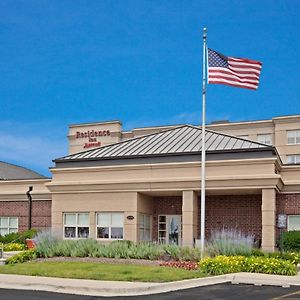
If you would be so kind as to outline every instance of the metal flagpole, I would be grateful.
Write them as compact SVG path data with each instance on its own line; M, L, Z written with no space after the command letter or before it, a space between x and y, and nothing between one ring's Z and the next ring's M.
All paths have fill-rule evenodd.
M205 146L206 141L205 138L205 124L206 96L206 57L207 59L206 52L206 28L204 28L203 31L203 75L202 98L202 139L201 162L201 224L200 228L201 242L201 257L203 258L204 253L205 237L205 161L206 157Z

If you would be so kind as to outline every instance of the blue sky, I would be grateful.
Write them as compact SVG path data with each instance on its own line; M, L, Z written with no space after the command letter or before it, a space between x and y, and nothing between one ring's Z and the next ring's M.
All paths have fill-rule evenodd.
M143 126L183 123L199 124L201 120L202 60L202 27L208 27L208 46L226 55L254 59L264 62L259 89L255 91L219 85L208 85L207 104L207 121L226 119L233 121L271 118L275 116L300 113L299 85L300 36L300 1L286 0L219 1L188 0L149 1L139 0L51 0L36 0L16 1L0 1L0 108L0 160L26 166L47 175L51 160L67 153L67 124L121 119L124 129Z

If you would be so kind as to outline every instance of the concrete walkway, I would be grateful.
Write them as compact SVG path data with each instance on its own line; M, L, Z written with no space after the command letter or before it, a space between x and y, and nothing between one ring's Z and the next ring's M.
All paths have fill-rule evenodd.
M232 274L195 279L166 283L151 283L133 282L111 281L84 280L29 276L0 274L0 288L11 289L34 290L62 293L95 296L128 296L152 294L168 292L184 289L223 283L243 284L268 285L287 287L294 285L300 286L300 275L292 276L284 276L248 273L236 273Z

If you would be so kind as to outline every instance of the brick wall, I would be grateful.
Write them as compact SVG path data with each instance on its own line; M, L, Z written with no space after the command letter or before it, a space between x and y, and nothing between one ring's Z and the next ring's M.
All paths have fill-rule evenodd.
M227 195L225 196L207 196L206 201L206 236L209 236L213 230L230 229L237 229L242 231L244 233L256 235L256 238L261 239L261 195ZM153 240L157 241L158 237L158 215L178 215L176 214L182 215L182 197L153 197L154 204L153 225ZM199 209L199 221L200 219L200 207ZM200 236L200 227L199 229L198 236Z
M221 196L206 196L206 235L208 238L212 231L224 229L237 229L244 233L255 235L256 239L261 239L262 226L261 225L261 202L262 204L261 195L229 195ZM200 208L199 209L199 221L200 219ZM200 228L198 233L200 236Z
M276 197L276 205L277 215L279 214L294 215L300 215L300 194L292 193L294 194L277 194ZM288 229L280 229L276 228L276 234L278 239L280 237L280 233L281 231L285 231Z
M276 197L276 205L277 213L279 214L296 215L300 215L300 194L277 194Z
M29 205L27 201L0 201L0 218L5 216L10 217L18 217L19 223L19 231L23 231L28 229L28 205ZM32 228L41 229L51 228L51 201L45 200L33 200L32 203Z

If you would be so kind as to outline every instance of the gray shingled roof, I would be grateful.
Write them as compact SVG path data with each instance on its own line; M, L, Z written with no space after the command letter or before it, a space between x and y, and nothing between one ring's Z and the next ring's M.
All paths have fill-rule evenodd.
M202 147L202 130L197 127L189 125L184 125L175 128L144 136L135 138L83 152L69 155L55 160L55 162L64 161L94 160L137 157L158 156L169 155L190 154L200 152ZM271 149L272 147L267 145L216 132L210 130L206 130L206 149L207 153L212 152L227 152L248 151L246 150L254 151L254 149L260 150L264 148Z
M0 180L10 180L29 179L44 179L48 177L46 177L26 168L8 163L6 162L1 162L0 160Z

